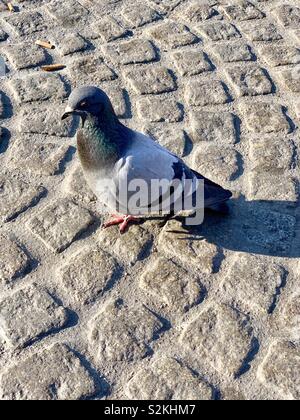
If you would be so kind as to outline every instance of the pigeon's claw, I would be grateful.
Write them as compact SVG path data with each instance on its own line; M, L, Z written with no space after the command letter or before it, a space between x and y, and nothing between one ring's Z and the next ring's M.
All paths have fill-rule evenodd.
M120 225L120 232L121 234L125 233L127 229L130 222L138 220L138 218L133 216L127 215L124 216L112 215L112 219L107 222L103 225L103 229L109 228L109 227L117 225Z
M112 215L112 216L111 220L110 220L103 225L103 229L105 229L113 226L122 224L124 221L124 217L122 216Z

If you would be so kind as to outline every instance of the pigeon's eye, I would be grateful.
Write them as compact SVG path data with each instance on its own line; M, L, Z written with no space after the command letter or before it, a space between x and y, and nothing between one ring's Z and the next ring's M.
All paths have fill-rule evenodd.
M84 101L80 103L80 107L83 108L87 106L87 101Z

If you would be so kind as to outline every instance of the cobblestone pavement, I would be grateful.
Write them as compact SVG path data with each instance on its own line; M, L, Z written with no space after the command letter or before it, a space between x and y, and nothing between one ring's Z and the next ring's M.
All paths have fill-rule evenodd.
M137 399L300 399L300 298L299 275L300 240L298 196L299 192L300 54L300 0L243 1L227 0L184 1L176 0L64 0L18 0L14 14L0 0L0 53L7 65L7 76L0 78L0 248L0 397L6 399ZM184 230L178 221L170 221L164 228L158 220L135 226L123 237L116 230L100 231L102 217L82 176L72 137L73 128L61 123L59 117L71 87L84 83L94 83L109 92L119 116L130 126L150 134L181 156L197 170L234 192L230 217L208 214L204 225L192 232ZM41 71L41 64L65 64L65 70L52 74ZM57 48L48 51L34 45L37 39L51 41Z

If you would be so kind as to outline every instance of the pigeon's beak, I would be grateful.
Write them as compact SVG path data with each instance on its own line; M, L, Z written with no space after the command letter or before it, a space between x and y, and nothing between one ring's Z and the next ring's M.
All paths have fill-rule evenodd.
M75 110L69 106L66 107L68 108L66 108L64 113L61 118L63 120L67 119L69 117L75 113Z

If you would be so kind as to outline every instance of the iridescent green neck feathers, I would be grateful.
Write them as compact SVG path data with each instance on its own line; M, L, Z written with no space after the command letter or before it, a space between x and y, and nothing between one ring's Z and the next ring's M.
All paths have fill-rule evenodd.
M98 119L89 115L84 123L82 128L77 132L77 144L79 156L83 167L86 170L93 170L102 169L118 159L118 125L119 123L115 115L104 122L102 122Z

